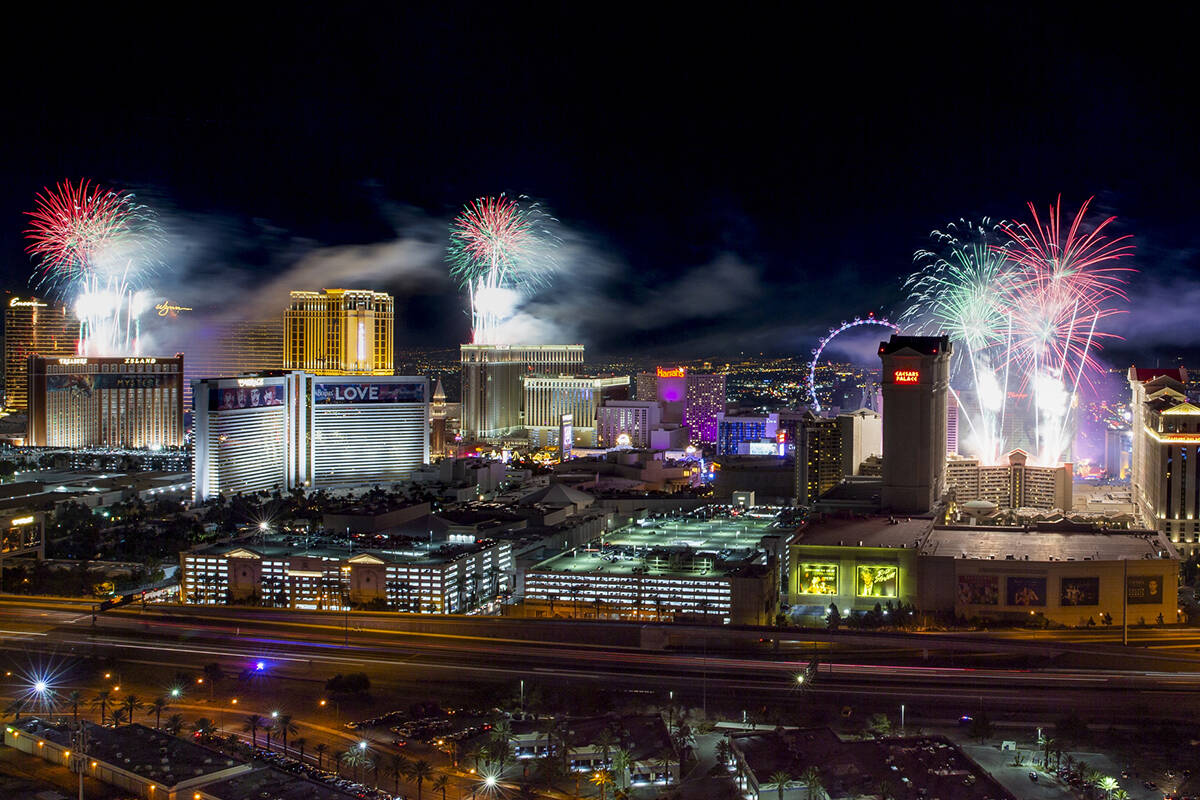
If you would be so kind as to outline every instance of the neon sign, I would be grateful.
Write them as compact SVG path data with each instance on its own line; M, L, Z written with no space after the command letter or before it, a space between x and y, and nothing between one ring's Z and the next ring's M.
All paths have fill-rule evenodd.
M240 387L260 387L264 385L264 380L260 377L258 378L241 378L237 379L237 385Z
M685 377L686 373L686 368L681 366L673 368L658 367L656 370L656 376L662 378Z
M85 365L89 362L87 358L59 358L57 362L61 365Z
M123 359L123 364L155 364L158 360L155 358L132 357Z
M160 317L164 317L170 315L175 316L178 312L194 310L192 308L175 305L165 301L155 305L155 309Z
M920 374L918 370L895 370L893 374L893 382L897 384L915 384L919 383Z
M47 307L47 304L34 299L23 301L16 297L10 299L9 307Z

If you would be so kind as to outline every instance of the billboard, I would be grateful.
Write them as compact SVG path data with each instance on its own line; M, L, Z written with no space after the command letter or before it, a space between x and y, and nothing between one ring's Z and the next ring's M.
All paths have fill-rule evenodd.
M560 416L560 451L559 453L560 461L570 460L573 456L573 441L574 437L573 428L573 414L564 414Z
M898 596L899 569L897 565L857 565L856 595L860 597L871 597L890 598Z
M219 411L272 407L284 405L284 385L268 385L259 387L237 387L214 389L210 389L209 409Z
M165 373L147 374L98 373L96 374L52 374L46 376L46 388L48 392L67 392L80 397L91 397L96 390L139 389L159 389L175 385L179 378L178 373L170 374Z
M999 605L999 576L985 575L959 575L957 581L957 603L961 605Z
M838 591L838 565L834 563L806 563L800 565L800 570L798 576L798 593L812 595L836 595Z
M1007 605L1029 607L1035 606L1041 607L1046 605L1046 591L1047 579L1043 577L1019 577L1011 576L1006 579L1007 599Z
M1060 606L1094 606L1099 605L1099 577L1065 577L1061 579L1060 594Z
M1139 604L1158 604L1163 602L1163 575L1128 575L1127 580L1127 602L1132 605Z
M412 403L425 402L426 382L382 383L355 381L316 381L314 387L314 403L319 405L340 404Z

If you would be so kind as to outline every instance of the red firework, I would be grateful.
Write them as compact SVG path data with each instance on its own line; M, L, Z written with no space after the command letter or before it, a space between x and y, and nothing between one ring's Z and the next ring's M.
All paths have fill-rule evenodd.
M93 261L98 251L128 234L130 217L136 213L130 195L104 190L83 179L75 185L66 180L52 188L48 187L35 196L35 210L26 213L30 218L30 225L24 232L28 240L27 252L38 258L42 278L56 283L69 282L93 270Z

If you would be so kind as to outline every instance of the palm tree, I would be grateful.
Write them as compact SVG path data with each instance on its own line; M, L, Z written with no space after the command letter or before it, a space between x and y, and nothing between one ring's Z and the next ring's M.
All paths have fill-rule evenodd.
M800 776L800 781L806 786L807 792L807 800L818 800L825 794L825 790L821 778L820 770L814 765L805 769Z
M447 800L447 792L450 784L449 777L445 774L436 776L431 785L431 790L435 792L440 791L442 792L442 800Z
M318 757L318 768L320 771L323 767L323 761L324 755L328 747L325 743L318 743L314 749Z
M4 712L5 716L13 715L15 720L19 720L21 712L25 709L27 702L24 698L16 698L6 707Z
M283 744L283 751L286 756L288 747L287 744L289 734L294 734L298 733L298 728L294 722L291 714L281 714L276 721L274 727L281 737Z
M410 774L411 778L416 782L418 791L417 798L421 800L423 783L427 780L431 780L435 774L432 767L426 760L418 760L412 766Z
M624 788L629 778L629 771L632 764L632 760L629 751L619 746L614 752L611 767L618 786Z
M608 770L602 769L595 772L588 780L597 786L599 791L599 799L604 800L605 796L606 787L614 782Z
M603 761L606 765L610 764L609 757L611 749L619 743L619 739L611 729L606 727L601 730L595 738L593 745L600 749Z
M206 717L201 717L194 722L192 726L193 730L203 738L206 738L214 732L216 727L214 721Z
M184 726L184 718L182 714L173 714L168 720L164 729L169 733L177 736Z
M129 694L123 702L122 706L125 710L129 721L133 722L135 711L140 710L146 705L135 694Z
M1046 735L1042 740L1043 751L1044 755L1043 766L1047 769L1049 769L1049 765L1050 755L1056 743L1054 739Z
M1111 776L1103 775L1096 781L1096 785L1101 791L1105 792L1106 797L1111 797L1113 792L1119 787L1118 781Z
M768 783L775 784L778 794L779 800L783 800L785 790L792 779L791 775L785 770L778 770L770 775L768 779Z
M165 697L161 696L151 701L147 706L147 715L154 715L156 722L155 728L158 729L161 727L161 715L169 706L168 702Z
M101 714L101 724L104 725L106 723L107 709L111 701L111 694L109 690L100 690L92 701L92 707L99 707Z
M270 718L264 718L264 723L262 727L266 737L265 747L269 752L271 749L271 740L272 734L275 730L275 720Z
M243 726L243 732L251 732L252 742L252 748L256 748L256 735L259 729L264 727L267 721L258 714L250 714L245 719Z
M298 737L293 740L292 744L299 751L299 760L302 764L304 762L305 748L307 741L305 737Z
M83 700L83 694L78 690L74 690L67 695L67 702L71 705L73 714L73 721L78 722L78 709L80 704Z
M127 713L123 706L113 709L110 715L110 719L113 727L117 727L127 721Z
M389 772L393 775L394 781L394 789L393 794L399 796L399 783L401 778L407 778L411 771L412 766L412 762L402 754L394 753L390 753L390 759Z

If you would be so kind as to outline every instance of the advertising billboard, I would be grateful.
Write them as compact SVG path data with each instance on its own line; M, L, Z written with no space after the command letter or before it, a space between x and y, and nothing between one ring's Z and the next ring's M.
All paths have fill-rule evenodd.
M1099 605L1099 577L1065 577L1061 579L1060 594L1060 606L1094 606Z
M957 581L957 602L961 605L999 605L999 576L985 575L959 575Z
M838 564L834 563L806 563L801 565L798 577L798 593L812 595L837 595Z
M52 374L46 376L46 388L48 392L69 392L75 396L90 397L97 390L134 389L157 389L174 385L178 378L178 374L122 374L98 373L96 374Z
M284 387L280 385L265 385L267 386L237 387L210 389L210 395L209 406L210 410L223 411L258 408L275 407L284 405Z
M1047 579L1043 577L1019 577L1011 576L1006 579L1007 599L1007 605L1027 607L1041 607L1046 605L1046 591Z
M856 595L860 597L871 597L890 598L898 596L899 569L896 565L860 565L857 568Z
M319 405L338 404L411 403L425 402L426 382L382 383L355 381L316 381L314 388L314 403Z
M1127 602L1132 605L1137 604L1158 604L1163 602L1163 575L1129 575L1127 579Z
M560 443L559 453L560 461L570 460L573 456L573 442L574 438L573 425L573 414L564 414L560 416Z

